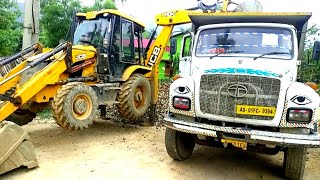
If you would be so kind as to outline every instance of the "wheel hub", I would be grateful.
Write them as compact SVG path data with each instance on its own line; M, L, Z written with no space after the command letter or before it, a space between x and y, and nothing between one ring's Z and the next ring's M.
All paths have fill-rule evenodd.
M87 104L85 100L83 99L78 99L76 100L75 100L74 104L74 108L73 106L75 113L76 113L80 115L86 114L85 113L87 110Z
M135 101L139 102L143 99L142 94L142 92L140 91L138 92L136 92L135 95Z

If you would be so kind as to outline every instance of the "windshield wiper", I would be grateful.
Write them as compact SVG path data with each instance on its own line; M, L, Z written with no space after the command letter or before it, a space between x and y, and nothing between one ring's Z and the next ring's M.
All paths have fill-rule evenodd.
M226 54L237 53L242 53L245 51L234 51L228 50L230 51L226 51L224 52L218 53L215 55L210 57L210 59L214 59L213 58L218 56L222 54Z
M270 53L265 53L258 56L252 59L255 60L262 57L266 55L271 55L284 54L291 54L287 52L268 52Z

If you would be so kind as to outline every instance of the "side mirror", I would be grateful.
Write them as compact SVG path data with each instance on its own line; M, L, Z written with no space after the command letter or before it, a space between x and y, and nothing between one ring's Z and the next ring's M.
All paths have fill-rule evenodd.
M314 42L313 50L312 57L313 60L319 61L320 57L320 41L315 41L317 42Z
M176 38L172 38L170 41L170 54L172 55L176 53L177 47L177 39Z

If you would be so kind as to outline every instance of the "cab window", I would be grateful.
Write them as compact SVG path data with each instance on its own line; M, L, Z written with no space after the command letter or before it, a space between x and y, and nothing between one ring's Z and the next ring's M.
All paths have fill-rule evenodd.
M132 22L130 22L126 20L122 20L122 46L121 50L122 54L122 61L130 62L134 62L134 45L133 30L133 26Z

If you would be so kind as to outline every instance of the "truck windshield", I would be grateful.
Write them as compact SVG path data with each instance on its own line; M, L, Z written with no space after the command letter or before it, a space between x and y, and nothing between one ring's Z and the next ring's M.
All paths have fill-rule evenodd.
M98 18L100 19L90 20L83 20L78 26L75 33L74 40L73 44L77 45L78 44L82 44L84 40L85 41L90 44L96 47L100 47L102 46L103 38L107 38L106 33L108 31L109 21L107 18Z
M292 59L293 53L293 40L291 31L287 29L282 28L262 27L231 27L229 28L222 28L206 29L201 31L197 42L196 51L196 56L200 56L211 57L217 54L221 54L218 56L237 56L252 57L256 57L262 54L267 54L262 57L268 58L287 59ZM242 52L240 53L223 53L225 52Z

